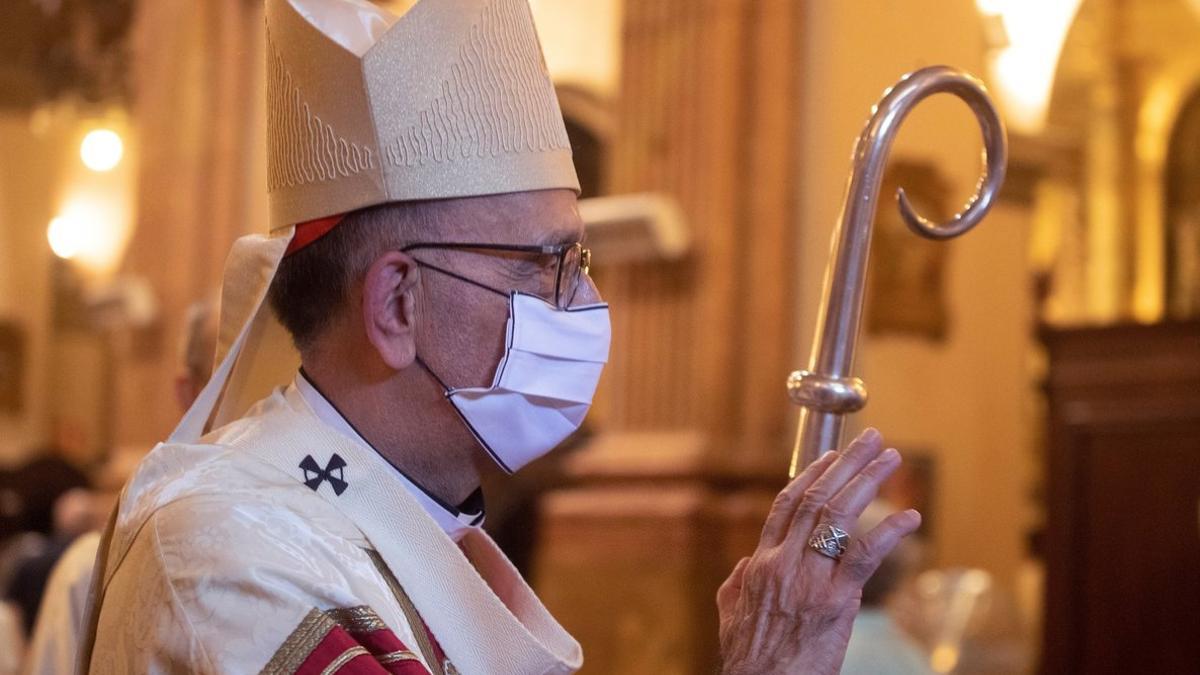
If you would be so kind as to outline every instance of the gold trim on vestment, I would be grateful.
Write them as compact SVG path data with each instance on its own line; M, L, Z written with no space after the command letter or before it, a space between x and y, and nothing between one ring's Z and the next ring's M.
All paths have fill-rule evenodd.
M337 624L334 620L314 607L289 636L261 672L261 675L290 675L296 672L312 652Z
M365 648L361 646L356 646L348 649L341 654L322 670L320 675L333 675L350 661L355 658L362 655L370 655L370 652Z
M413 652L409 650L399 650L384 654L376 657L377 661L382 665L386 665L403 661L420 661L420 658Z
M373 609L366 605L347 608L333 608L323 612L315 608L310 611L276 653L272 659L261 672L265 675L292 674L298 669L333 628L339 626L351 633L374 632L388 627ZM344 665L345 661L336 660L322 672L336 672L335 664ZM337 658L341 659L355 649L366 654L371 653L360 646L347 651ZM346 658L352 659L357 653ZM394 652L386 656L403 652Z
M388 628L383 620L369 607L364 605L348 608L336 608L325 611L326 615L350 632L372 632Z

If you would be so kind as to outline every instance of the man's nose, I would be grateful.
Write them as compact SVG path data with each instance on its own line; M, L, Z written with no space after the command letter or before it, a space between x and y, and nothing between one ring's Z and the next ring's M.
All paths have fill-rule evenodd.
M572 300L569 306L583 306L602 302L602 298L598 288L591 277L586 274L581 274L579 284Z

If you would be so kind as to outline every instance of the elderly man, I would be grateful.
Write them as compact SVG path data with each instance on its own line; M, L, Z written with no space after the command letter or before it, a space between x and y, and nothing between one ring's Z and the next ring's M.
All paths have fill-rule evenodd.
M100 543L100 532L92 531L78 537L64 553L51 572L21 671L28 675L51 675L70 672L74 669L78 641L94 565ZM216 339L215 302L210 298L191 304L186 313L179 353L179 370L173 382L176 396L182 411L187 410L208 381ZM102 525L125 482L132 475L143 449L116 451L93 477L92 512L92 528Z
M234 249L226 274L217 370L170 440L154 449L126 490L97 563L92 616L80 663L93 672L220 672L569 673L581 667L581 648L555 621L481 528L480 467L491 461L510 473L551 450L581 424L609 350L608 309L589 277L570 149L526 0L424 0L399 19L362 0L267 0L272 236L244 238ZM784 489L767 521L758 550L739 564L718 595L725 668L728 673L837 672L863 584L883 555L920 522L915 512L896 513L870 533L847 543L844 534L900 459L870 431L841 453L829 453ZM290 384L273 389L289 348L287 336L300 356Z

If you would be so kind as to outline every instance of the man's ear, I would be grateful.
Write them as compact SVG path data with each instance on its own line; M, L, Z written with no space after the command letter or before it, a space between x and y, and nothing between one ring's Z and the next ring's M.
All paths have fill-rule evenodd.
M369 268L363 281L362 314L367 338L375 348L383 361L393 370L402 370L412 364L415 358L416 314L415 310L416 304L415 292L419 271L414 259L401 251L389 251L375 260Z

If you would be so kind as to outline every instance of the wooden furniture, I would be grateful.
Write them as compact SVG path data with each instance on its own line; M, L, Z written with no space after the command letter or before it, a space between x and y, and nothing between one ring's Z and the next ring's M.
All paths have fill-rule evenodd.
M1200 446L1200 322L1045 331L1042 336L1050 357L1046 388L1049 406L1047 467L1046 608L1042 671L1046 673L1200 673Z

